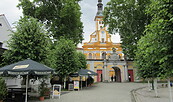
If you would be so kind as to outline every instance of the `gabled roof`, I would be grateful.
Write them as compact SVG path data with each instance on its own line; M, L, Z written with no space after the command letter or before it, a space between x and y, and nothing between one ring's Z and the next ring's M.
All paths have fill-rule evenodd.
M2 18L5 22L9 28L10 29L12 29L7 19L6 20L5 14L0 14L0 18ZM0 21L0 23L1 23L1 22Z

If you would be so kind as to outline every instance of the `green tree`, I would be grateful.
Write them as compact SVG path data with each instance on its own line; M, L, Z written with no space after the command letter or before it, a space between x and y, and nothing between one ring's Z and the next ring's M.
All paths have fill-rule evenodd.
M168 78L168 85L169 89L171 89L169 85L170 85L170 81L169 77L172 77L173 73L173 60L172 62L173 56L173 31L173 6L173 1L167 0L150 0L152 1L148 8L146 10L147 14L151 16L152 18L151 23L147 26L145 31L146 35L138 41L138 46L139 44L136 55L137 64L139 72L142 76L149 77L149 75L147 75L147 71L150 69L154 70L152 74L154 74L155 77ZM172 102L172 97L171 92L170 90L170 99Z
M158 70L160 66L159 65L159 61L157 59L160 57L156 51L158 47L157 48L158 44L159 43L155 42L155 40L157 37L157 35L149 34L147 34L139 40L137 46L137 51L135 53L136 57L135 55L135 64L138 69L138 75L142 78L146 79L147 78L151 78L153 79L159 77L160 70Z
M162 78L167 78L173 75L173 55L173 35L173 5L173 1L169 0L161 0L163 1L157 0L153 0L149 8L146 10L149 15L151 15L152 19L151 24L147 26L146 33L150 33L151 34L156 35L159 37L155 38L155 42L159 43L158 44L157 49L155 50L159 56L158 60L160 65L160 70L164 71L165 72L161 74Z
M8 48L10 48L3 53L3 57L4 65L10 64L16 62L29 58L38 62L42 62L43 64L44 59L48 58L46 56L49 46L50 42L50 38L47 35L44 27L43 24L39 23L37 19L30 17L23 17L17 22L16 27L15 25L16 30L12 32L11 36L7 43L8 43Z
M145 35L144 33L145 27L148 23L150 20L150 18L145 13L145 9L148 5L150 2L150 0L110 0L110 2L108 2L104 10L105 19L104 17L105 25L106 23L109 27L108 29L111 34L119 33L121 38L122 43L123 53L129 57L127 58L134 58L135 55L134 52L136 50L137 46L137 42L141 37L141 36Z
M82 52L77 52L78 62L78 68L81 69L86 69L87 68L87 64L86 57Z
M74 73L78 71L81 63L80 64L79 58L76 51L76 46L75 46L73 41L68 39L62 38L60 38L56 43L55 41L54 45L50 51L51 51L48 55L47 63L48 65L49 66L55 69L55 71L60 78L63 83L64 80L64 88L66 88L66 80L69 75L69 74Z
M159 54L162 54L157 52L160 52L158 48L159 48L159 42L158 44L157 39L160 37L156 34L148 33L144 36L138 41L137 50L135 53L136 57L135 55L135 60L136 66L138 69L138 75L142 78L149 80L147 81L152 80L152 89L155 90L156 96L157 97L158 97L157 86L157 78L162 76L161 75L165 72L165 71L161 69L160 70L160 65L159 60L162 55ZM153 79L154 81L154 87L153 84Z
M46 23L47 28L51 33L54 38L54 39L58 39L62 36L67 39L69 39L73 40L76 45L79 43L81 43L83 39L83 24L81 21L81 13L79 3L80 0L20 0L20 2L18 5L18 7L23 9L23 13L24 15L28 15L38 19L44 23L45 25Z
M73 42L73 41L65 39L66 38L61 38L61 39L56 42L55 42L54 46L51 51L49 55L48 56L48 63L50 67L54 68L57 73L62 79L66 77L71 73L77 72L78 68L79 70L78 63L78 57L76 51L76 47Z

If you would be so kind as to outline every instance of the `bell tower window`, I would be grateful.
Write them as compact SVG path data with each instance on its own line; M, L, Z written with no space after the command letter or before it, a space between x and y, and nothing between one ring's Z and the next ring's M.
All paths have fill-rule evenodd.
M101 24L101 21L99 21L99 24Z

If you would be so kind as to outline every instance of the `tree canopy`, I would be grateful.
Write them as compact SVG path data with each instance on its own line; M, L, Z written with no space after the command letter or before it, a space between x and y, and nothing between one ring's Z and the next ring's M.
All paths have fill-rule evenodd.
M9 64L23 60L29 58L33 60L38 62L42 62L47 58L46 55L48 50L48 46L49 46L51 42L49 37L46 32L44 27L37 19L30 17L27 16L20 19L15 26L16 30L12 32L10 39L7 41L9 49L4 52L3 55L3 60L5 65L8 64Z
M151 4L149 6L146 10L147 14L149 14L152 18L151 23L147 26L145 32L147 33L146 34L143 38L139 40L138 45L137 54L136 52L137 63L139 70L143 75L141 76L145 76L149 77L144 72L148 70L153 68L156 67L155 73L157 74L156 77L167 78L171 76L172 76L173 72L173 49L173 24L173 1L167 0L152 0Z
M156 34L152 34L148 33L139 40L137 46L137 51L135 53L136 57L135 55L135 64L138 69L138 76L145 79L146 78L154 78L159 77L161 70L159 70L159 61L156 59L159 59L160 55L158 55L158 52L156 52L158 44L158 43L155 42L155 40L158 36Z
M73 41L63 38L61 38L61 39L56 42L55 42L54 46L51 51L49 55L48 54L48 59L47 63L48 63L50 67L54 68L57 73L61 78L65 78L67 76L71 73L77 72L78 68L79 70L78 63L78 57L76 51L76 47L73 42Z
M105 25L106 23L109 27L108 29L111 34L119 33L121 38L122 44L123 52L128 58L132 58L133 59L135 55L134 52L136 50L137 46L137 42L141 37L141 36L145 35L144 33L145 27L148 23L150 20L150 18L145 13L145 9L148 5L150 1L151 0L110 0L110 2L108 2L104 10L105 19L104 17Z
M86 69L87 67L87 63L86 56L81 52L77 52L78 61L77 65L78 63L78 68L81 69Z
M154 2L153 0L150 6L147 10L147 13L151 15L152 17L152 21L150 25L149 24L146 30L147 33L156 34L157 34L158 37L155 40L158 44L156 51L160 57L160 58L156 59L159 61L160 65L160 69L164 71L165 73L160 75L164 78L165 78L169 77L173 75L173 60L172 62L173 56L173 28L173 1L168 0L164 0L160 1L161 0L155 0Z
M79 3L80 0L19 0L20 2L18 5L18 7L23 9L23 14L29 16L31 16L38 19L44 23L54 39L60 39L61 36L65 37L64 38L73 40L73 41L77 46L77 44L82 42L83 38L83 24L81 21L81 13Z

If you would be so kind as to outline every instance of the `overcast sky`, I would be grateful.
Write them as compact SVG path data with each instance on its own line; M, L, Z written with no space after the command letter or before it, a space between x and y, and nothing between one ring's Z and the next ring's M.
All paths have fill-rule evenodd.
M95 31L95 24L94 20L97 10L97 4L98 0L83 0L80 2L82 14L82 20L84 27L84 41L82 42L88 42L89 40L89 35L93 32ZM0 14L5 14L6 17L11 26L12 26L12 24L20 18L21 15L22 17L22 10L20 10L15 6L18 4L18 0L1 0L0 3ZM112 37L112 41L116 43L120 42L120 40L119 35L115 35L113 36ZM108 1L111 1L109 0L104 0L102 1L104 6L105 6ZM81 48L81 45L80 46Z

